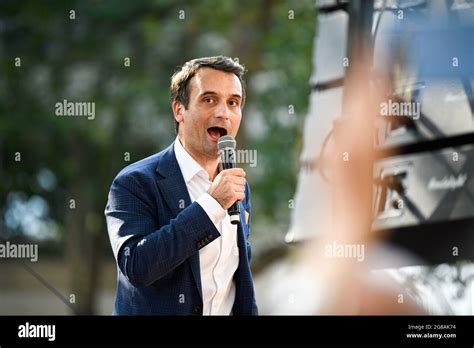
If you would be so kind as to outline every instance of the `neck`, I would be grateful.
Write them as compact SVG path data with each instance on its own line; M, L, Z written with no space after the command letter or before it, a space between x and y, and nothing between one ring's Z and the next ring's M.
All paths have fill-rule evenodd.
M219 158L215 158L215 159L205 155L197 153L184 142L182 140L179 136L178 138L181 144L188 154L207 172L209 176L210 181L213 181L216 176L217 176L218 172Z
M217 160L216 160L211 163L208 160L207 164L199 162L198 160L198 162L206 171L208 173L210 181L214 181L214 179L217 175L218 173L218 165L219 161Z

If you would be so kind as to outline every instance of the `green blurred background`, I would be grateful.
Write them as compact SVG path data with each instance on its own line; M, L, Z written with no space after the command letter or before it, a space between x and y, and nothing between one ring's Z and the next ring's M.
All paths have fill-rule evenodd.
M111 314L115 290L116 272L114 260L109 244L103 213L110 184L119 170L129 164L161 150L174 140L175 134L168 90L171 74L187 60L201 56L226 55L238 59L247 69L247 101L237 142L238 148L257 150L257 166L245 166L252 191L253 221L252 225L253 267L256 275L285 249L283 237L287 231L293 203L304 116L307 110L316 11L313 0L173 1L8 1L2 0L0 8L0 240L21 243L39 243L39 261L25 265L21 260L0 259L0 314ZM95 103L95 119L89 120L85 117L59 117L55 115L55 104L64 100ZM56 289L70 304L63 303L51 288ZM42 284L39 276L48 283Z

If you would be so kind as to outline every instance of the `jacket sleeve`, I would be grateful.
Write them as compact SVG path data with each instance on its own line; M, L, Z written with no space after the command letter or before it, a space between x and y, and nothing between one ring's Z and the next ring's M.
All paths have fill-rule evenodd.
M196 201L184 209L166 225L158 227L156 204L152 204L155 198L132 175L127 175L119 175L112 183L105 212L110 242L119 268L133 286L138 287L146 287L175 269L201 248L220 236L220 234L201 206Z

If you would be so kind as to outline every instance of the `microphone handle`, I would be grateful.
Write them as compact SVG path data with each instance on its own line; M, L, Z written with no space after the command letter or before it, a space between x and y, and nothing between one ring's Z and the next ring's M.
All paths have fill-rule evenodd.
M232 153L227 152L230 151L228 150L224 150L224 158L222 158L221 164L223 169L231 169L236 167L235 163L234 150L230 150ZM230 220L232 224L236 224L240 223L240 208L239 201L237 201L229 208L228 209L228 213L230 217ZM231 159L230 161L228 160Z
M232 224L238 224L240 221L240 210L239 201L237 201L228 209L228 213L230 217L230 220Z

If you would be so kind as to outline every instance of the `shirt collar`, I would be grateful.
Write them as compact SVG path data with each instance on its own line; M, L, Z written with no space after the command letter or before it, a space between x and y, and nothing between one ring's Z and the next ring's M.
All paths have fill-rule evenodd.
M181 143L178 136L174 143L174 150L178 164L181 170L184 179L186 183L192 180L195 174L204 179L209 180L209 176L207 172L198 164L184 148Z

